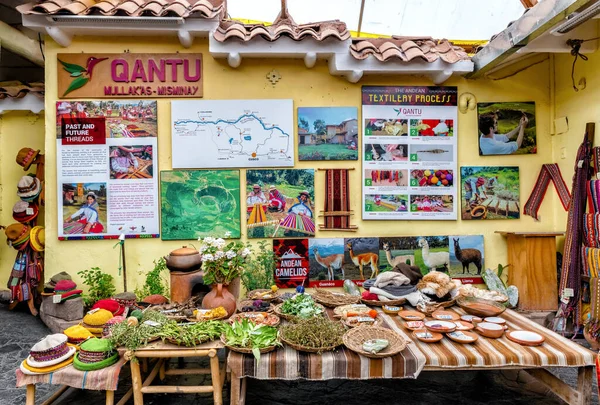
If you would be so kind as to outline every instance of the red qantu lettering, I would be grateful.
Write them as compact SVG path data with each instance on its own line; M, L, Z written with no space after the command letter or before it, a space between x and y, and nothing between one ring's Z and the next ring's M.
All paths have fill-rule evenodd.
M134 83L140 81L144 83L151 83L156 81L165 82L170 72L171 82L177 82L182 75L185 82L196 82L200 80L202 75L201 68L201 59L196 59L191 61L186 59L162 59L158 61L148 59L147 66L142 59L136 59L132 67L125 59L118 58L111 61L111 77L113 81L123 83Z

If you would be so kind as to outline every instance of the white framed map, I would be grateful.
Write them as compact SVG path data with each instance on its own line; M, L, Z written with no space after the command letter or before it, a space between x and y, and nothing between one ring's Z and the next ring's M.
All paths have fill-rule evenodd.
M184 100L171 102L172 145L172 165L174 169L191 168L235 168L258 167L293 167L295 153L294 149L293 100L289 99L267 100Z

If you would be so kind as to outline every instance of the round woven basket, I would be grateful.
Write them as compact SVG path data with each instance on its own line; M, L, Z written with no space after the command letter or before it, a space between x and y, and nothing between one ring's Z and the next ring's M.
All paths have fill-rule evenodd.
M360 355L371 358L383 358L393 356L406 349L407 343L401 336L389 329L378 327L360 327L358 328L353 328L344 334L343 339L344 345L349 349ZM385 349L375 354L363 350L363 346L364 342L371 339L384 339L388 340L389 344Z
M334 308L339 306L351 304L355 304L360 303L361 299L360 296L356 296L348 294L342 293L333 293L329 291L322 289L317 288L312 295L314 300L319 303L325 306Z
M227 322L232 323L238 320L247 319L251 322L252 322L252 318L247 315L255 314L261 312L247 312L243 313L238 313L231 316L227 321ZM266 313L268 318L272 319L275 322L272 324L268 324L262 323L258 325L261 325L276 327L280 324L280 320L279 316L276 315L271 313Z
M264 301L270 301L275 300L280 297L280 293L278 292L273 292L269 289L258 289L250 291L247 294L247 298L253 300L260 299ZM271 293L271 294L270 298L265 298L258 296L257 298L256 294L267 292L267 291Z
M379 327L383 325L383 320L379 317L375 318L375 319L373 323L361 323L355 324L347 323L348 319L343 319L342 322L345 326L349 328L366 327Z
M391 306L395 306L403 304L407 301L403 297L402 299L392 300L387 301L371 300L361 299L361 300L364 304L373 306L377 306L381 307L385 305Z
M252 306L254 301L249 299L247 300L243 300L238 302L237 306L237 310L238 312L242 312L242 308L248 306ZM270 313L273 312L274 305L271 301L270 304L269 308L265 310L257 311L258 312L266 312Z
M293 315L286 314L281 311L281 306L282 308L283 303L276 305L273 312L278 316L286 320L291 321L300 317ZM325 313L325 307L322 305L317 303L316 305L321 308L322 308L323 312L321 314L322 317Z
M221 336L221 341L226 347L232 351L245 354L253 354L252 349L253 348L245 348L234 346L228 345L225 340L224 336ZM263 348L259 350L261 354L267 353L275 350L277 345L274 345Z
M298 351L312 353L317 353L319 354L326 351L331 351L335 349L341 345L341 342L339 345L331 346L327 347L315 348L304 346L299 345L291 342L285 339L284 338L280 332L279 336L280 340L285 344L290 347ZM359 328L357 329L361 329L363 328Z
M356 309L352 306L355 304L350 304L348 305L339 306L335 308L334 308L333 312L335 317L342 317L345 310L351 310ZM367 311L371 309L367 307L366 307Z

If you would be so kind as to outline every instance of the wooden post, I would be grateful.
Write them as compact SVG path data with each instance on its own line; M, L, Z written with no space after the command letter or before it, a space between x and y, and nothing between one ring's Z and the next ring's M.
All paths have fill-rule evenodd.
M2 47L26 59L39 66L44 67L45 64L41 49L41 45L39 41L30 38L20 31L12 27L6 23L0 21L0 40L2 44Z
M28 384L26 387L26 405L35 405L35 390L36 392L35 384Z
M134 401L134 405L143 405L144 403L143 398L143 394L141 390L142 388L142 379L141 375L139 362L134 360L130 362L130 366L132 375L132 380Z
M212 381L213 391L214 405L223 405L222 392L222 388L220 374L219 364L219 360L216 354L217 354L215 350L211 350L209 354L210 360L211 377Z
M106 392L105 405L114 405L114 391L108 390L106 390Z

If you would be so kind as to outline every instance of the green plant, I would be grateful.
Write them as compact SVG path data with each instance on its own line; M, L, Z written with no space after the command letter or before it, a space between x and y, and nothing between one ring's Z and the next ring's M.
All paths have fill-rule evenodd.
M86 306L89 307L99 300L112 297L116 291L114 284L114 277L101 271L101 269L97 267L93 267L90 269L83 270L76 273L83 279L83 283L88 287L88 293L83 295L83 299Z
M276 257L272 249L268 245L267 241L258 241L258 251L252 256L247 257L246 263L243 271L241 275L241 282L247 291L251 291L257 289L269 289L274 283L274 273L276 265Z
M202 242L198 250L202 256L202 268L204 272L204 283L208 285L215 284L229 284L236 278L240 276L242 267L244 265L246 258L251 252L249 248L242 242L236 241L228 243L223 238L217 238L207 237L203 239L198 240ZM225 237L230 237L227 232Z
M144 285L140 288L136 288L135 291L136 296L141 299L151 295L157 294L169 297L169 284L167 276L168 272L165 259L161 257L157 260L153 260L154 268L146 274ZM143 271L139 271L139 274L144 274Z

